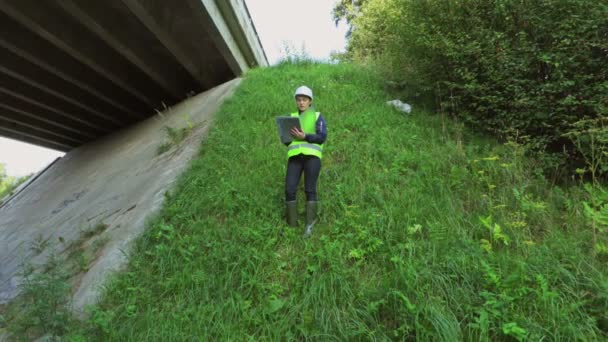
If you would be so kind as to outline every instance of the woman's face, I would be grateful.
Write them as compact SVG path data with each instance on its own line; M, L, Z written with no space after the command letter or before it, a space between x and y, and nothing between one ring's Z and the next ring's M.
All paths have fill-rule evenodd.
M299 110L299 111L303 111L307 110L310 106L312 101L311 100L309 97L301 95L297 95L299 96L296 96L296 103Z

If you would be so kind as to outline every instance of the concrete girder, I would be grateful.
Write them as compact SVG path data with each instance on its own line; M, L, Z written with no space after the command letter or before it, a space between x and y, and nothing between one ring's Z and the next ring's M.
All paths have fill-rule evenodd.
M62 122L59 117L51 112L51 115L41 115L41 112L45 112L44 108L37 106L5 93L0 92L0 116L4 116L13 120L20 120L23 116L23 119L32 124L38 122L40 128L51 128L66 133L62 133L81 137L82 141L87 141L100 135L80 125L68 125Z
M267 65L267 61L248 12L244 0L182 0L173 2L162 0L114 0L98 1L76 0L0 0L0 116L4 118L3 132L45 146L55 146L64 150L74 142L59 141L54 145L50 142L52 133L58 137L88 142L153 115L156 109L172 106L179 100L232 79L254 65ZM49 134L35 139L37 133ZM25 131L20 135L14 132L20 129Z
M268 65L267 58L262 48L253 48L255 47L261 47L261 43L254 25L253 24L248 9L243 1L235 0L214 0L214 1L224 20L233 38L233 42L227 38L223 42L235 44L237 45L229 47L235 56L237 55L232 51L240 51L247 69L259 65ZM241 67L242 72L246 70L242 65ZM209 0L203 0L204 3Z
M0 115L0 127L9 128L18 128L23 132L28 132L39 136L41 132L50 136L69 142L75 146L77 146L87 141L87 139L81 136L80 137L68 134L65 134L65 132L51 129L52 127L45 124L45 122L22 115L18 112L6 108L2 108Z
M17 130L0 127L0 136L8 137L15 140L26 141L41 146L49 148L60 151L66 152L77 146L76 145L68 144L58 141L54 139L49 139L45 137L22 132Z
M153 108L157 107L161 102L156 99L172 97L168 94L142 73L136 70L109 46L95 35L87 30L73 30L80 25L69 16L62 15L61 11L53 1L23 0L4 0L0 9L27 28L96 71L99 77L106 77L114 83Z
M192 6L186 6L185 1L173 2L161 0L121 0L130 10L159 40L173 55L179 62L204 89L208 89L218 84L233 78L238 74L233 73L230 77L221 77L225 72L223 66L224 62L212 57L218 54L214 46L203 34L199 34L197 41L190 39L193 32L205 32L204 28L205 22L200 20L196 20L198 13L192 10ZM201 11L200 6L196 10Z
M79 1L63 0L56 2L59 6L103 40L116 51L146 74L175 98L182 98L186 94L200 89L183 68L178 65L176 60L172 58L150 32L140 29L140 23L130 15L129 9L119 0L107 0L103 2L95 1ZM133 34L125 34L126 30ZM151 53L150 49L154 49L154 53Z
M79 112L83 113L82 118L88 118L87 120L110 123L112 126L120 127L124 120L120 120L100 112L92 107L84 105L81 103L63 94L60 89L56 90L50 88L43 84L14 72L0 65L0 84L11 85L11 88L15 90L23 88L23 86L14 82L20 82L36 89L35 93L47 93L63 101L71 107L78 108ZM32 93L21 93L25 96L32 96ZM8 79L12 82L1 82ZM57 103L57 100L50 100L54 103Z
M53 85L53 91L60 93L62 97L71 99L70 101L90 113L90 115L99 117L101 119L109 121L121 126L130 121L140 119L144 116L132 116L126 112L121 113L114 107L78 87L73 84L42 68L25 60L5 49L0 49L0 59L3 63L0 67L0 72L5 73L29 83L35 84L40 88L49 88L45 85Z
M130 94L124 91L105 78L101 78L96 75L95 71L82 64L78 60L67 54L39 36L29 31L17 22L0 11L0 33L0 47L5 49L25 60L40 67L77 86L115 107L118 112L123 112L135 116L150 107L146 103L139 101Z
M0 72L0 85L5 84L11 84L11 89L0 86L0 92L9 94L22 100L46 109L45 116L49 117L53 117L52 113L57 114L56 118L62 122L71 126L71 122L76 122L100 133L106 133L121 126L107 121L103 122L91 117L79 107L73 104L26 83L24 83Z

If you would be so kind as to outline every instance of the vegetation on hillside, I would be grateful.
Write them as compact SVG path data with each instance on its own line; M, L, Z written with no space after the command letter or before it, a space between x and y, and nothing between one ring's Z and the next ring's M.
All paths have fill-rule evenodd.
M389 78L400 84L412 95L417 92L432 94L439 110L444 111L475 128L505 139L514 139L537 152L536 158L544 158L543 169L560 177L569 176L577 168L582 169L592 152L591 140L603 140L603 153L608 153L608 130L606 126L608 110L608 4L604 1L578 0L524 2L515 0L499 1L474 0L456 1L431 0L423 1L401 0L344 0L337 3L334 13L336 20L345 19L352 25L348 56L353 61L378 64ZM572 132L581 133L580 125L587 126L576 145L572 141ZM608 163L603 163L597 171L606 176Z
M608 4L582 0L542 1L340 0L333 13L336 20L345 19L351 24L349 49L343 60L357 62L327 65L292 56L276 67L250 70L232 98L223 104L198 156L167 198L163 209L135 245L127 270L109 281L101 303L89 309L90 318L80 324L66 317L52 328L55 335L66 334L73 340L402 340L483 341L506 340L608 340L608 193L602 183L608 169L608 137L607 120ZM275 133L274 116L294 111L293 90L304 83L315 91L315 104L327 120L329 128L319 186L321 216L311 239L301 239L302 229L289 228L284 220L283 186L287 153ZM396 92L409 102L432 99L434 111L415 103L413 113L406 115L384 104ZM25 334L45 328L25 317L21 325ZM53 318L65 312L51 305Z
M91 320L71 330L72 337L101 340L170 340L319 339L328 340L373 339L468 340L525 339L536 340L605 339L608 331L608 281L605 255L594 251L592 227L583 207L584 192L549 185L538 168L541 161L524 159L524 147L514 142L504 145L473 135L446 117L417 110L407 116L384 104L388 97L382 89L383 80L372 70L347 64L329 65L301 62L250 71L234 95L222 107L197 159L181 178L175 191L167 195L165 206L135 247L127 270L111 281L100 304L90 310ZM286 162L285 150L276 137L273 117L293 110L292 90L304 83L315 89L315 102L328 121L329 133L320 181L321 218L311 239L301 239L302 229L289 228L284 222L283 183Z

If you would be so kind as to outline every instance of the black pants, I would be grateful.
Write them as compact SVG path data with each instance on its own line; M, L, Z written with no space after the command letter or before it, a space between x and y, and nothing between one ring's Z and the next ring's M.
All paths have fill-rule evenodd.
M292 201L296 200L296 195L297 187L301 177L302 171L304 171L305 183L305 192L307 201L317 201L317 195L316 186L321 167L321 161L318 157L305 155L299 154L288 159L287 170L285 184L286 201Z

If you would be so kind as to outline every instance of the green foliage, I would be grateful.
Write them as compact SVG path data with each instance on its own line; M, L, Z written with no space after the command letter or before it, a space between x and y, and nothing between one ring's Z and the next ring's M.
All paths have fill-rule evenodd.
M368 340L604 340L608 333L608 281L606 264L597 258L590 245L591 234L580 203L585 195L574 190L551 187L534 166L537 161L524 159L525 148L516 142L500 145L472 134L446 118L417 110L407 116L384 104L388 97L382 90L382 78L370 70L346 64L328 65L309 62L250 70L234 94L221 108L199 155L166 201L164 208L137 243L126 271L109 283L103 298L79 333L89 340ZM301 239L303 228L288 228L284 216L284 179L287 153L275 134L274 116L294 110L293 89L305 83L315 91L315 106L327 119L329 131L318 188L322 210L311 239Z
M2 202L3 197L10 195L16 188L28 179L31 175L15 178L7 175L6 172L5 165L0 162L0 204Z
M579 120L574 125L574 129L563 135L569 138L582 153L586 166L584 169L578 168L575 170L581 179L587 198L582 202L585 216L590 224L593 235L592 240L594 250L600 257L608 258L608 193L600 181L599 175L605 175L608 170L608 166L606 163L608 155L608 129L605 118L600 118L591 120ZM584 183L584 174L590 174L591 178L591 183Z
M584 213L591 226L593 234L593 247L596 253L605 258L608 259L608 191L602 185L597 185L585 184L585 189L588 196L588 200L582 202L584 210Z
M342 20L344 20L351 25L347 33L347 37L350 37L352 33L352 26L354 19L360 15L360 11L362 7L369 0L341 0L336 3L334 8L332 11L332 16L334 20L336 25Z
M608 117L601 117L597 119L590 119L580 120L574 123L572 129L567 133L563 135L569 138L582 153L587 169L577 173L583 175L586 171L590 171L592 182L597 185L599 176L608 173Z
M187 115L185 118L186 123L186 127L176 128L166 126L163 128L166 135L166 139L158 146L157 150L157 154L159 155L164 153L171 149L172 147L177 146L191 133L194 127Z
M578 0L521 2L517 0L497 1L475 0L455 1L433 0L376 0L365 2L352 21L353 30L349 45L349 54L354 60L379 64L385 72L389 80L398 81L410 91L409 96L413 98L415 91L433 92L439 109L482 131L526 143L537 151L547 150L556 154L544 160L544 170L555 170L560 164L568 164L571 170L579 166L581 155L591 153L586 145L578 152L563 135L571 131L577 121L604 118L608 115L606 96L608 92L608 74L605 67L608 63L608 4L603 1Z
M52 255L44 266L45 272L38 272L31 268L27 268L21 286L21 293L16 303L11 306L12 311L7 315L11 319L6 323L13 338L21 340L30 340L43 335L48 335L54 339L65 334L68 330L72 318L68 308L70 289L68 281L68 275L64 272L58 259Z

